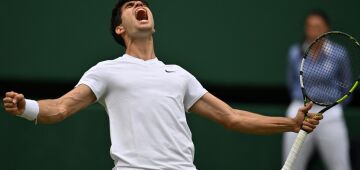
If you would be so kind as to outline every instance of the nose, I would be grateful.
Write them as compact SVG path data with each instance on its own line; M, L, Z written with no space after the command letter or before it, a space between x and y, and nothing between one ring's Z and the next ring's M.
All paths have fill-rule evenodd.
M139 7L140 5L140 7L144 6L143 2L139 1L136 1L135 3L135 7Z

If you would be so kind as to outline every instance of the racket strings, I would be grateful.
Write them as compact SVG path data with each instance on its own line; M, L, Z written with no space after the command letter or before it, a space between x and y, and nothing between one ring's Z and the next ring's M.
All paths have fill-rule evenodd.
M341 36L331 37L324 36L311 45L304 62L303 69L303 75L304 89L308 97L312 100L318 103L325 105L329 105L334 103L340 98L348 92L349 88L351 88L353 81L351 78L351 66L349 60L349 53L347 48L344 48L350 46L347 44L349 41L345 39Z

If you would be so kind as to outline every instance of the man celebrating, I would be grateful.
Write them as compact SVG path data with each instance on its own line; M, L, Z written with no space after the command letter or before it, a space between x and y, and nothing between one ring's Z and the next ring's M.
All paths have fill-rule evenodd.
M145 0L119 0L112 12L111 30L115 40L126 48L126 54L116 59L100 62L85 73L74 89L57 99L36 101L27 99L21 94L14 92L8 92L3 100L6 111L12 114L42 123L54 123L59 122L93 103L98 102L104 106L109 116L111 141L111 156L115 162L114 170L172 169L181 170L195 170L194 159L194 148L190 130L187 124L185 112L189 111L197 113L218 123L232 130L246 133L261 134L266 134L286 132L297 132L302 128L310 133L323 117L310 114L310 118L303 122L304 116L311 107L311 104L300 108L295 118L275 117L270 117L232 108L228 105L205 90L195 77L182 68L176 65L166 65L157 59L153 46L154 21L152 13Z

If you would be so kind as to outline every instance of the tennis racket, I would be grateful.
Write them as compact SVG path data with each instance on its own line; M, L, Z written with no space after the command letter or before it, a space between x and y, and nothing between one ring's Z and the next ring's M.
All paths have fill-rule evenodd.
M359 72L358 64L360 64L360 44L351 36L345 33L337 31L332 31L324 34L317 38L309 47L304 54L300 68L300 82L305 104L311 101L315 104L324 107L317 114L321 114L338 104L347 100L359 86L360 75ZM295 140L288 156L281 170L291 170L295 160L308 133L301 129ZM307 115L304 119L308 119Z

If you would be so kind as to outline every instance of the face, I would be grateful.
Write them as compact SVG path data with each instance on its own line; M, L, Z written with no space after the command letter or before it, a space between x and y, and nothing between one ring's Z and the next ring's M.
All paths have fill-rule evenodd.
M305 28L305 32L306 40L311 42L313 41L319 36L324 33L329 31L329 27L325 21L319 16L313 15L314 16L310 16L306 19Z
M121 18L122 20L122 24L116 28L116 33L119 34L131 37L147 36L151 35L155 32L153 16L150 9L144 4L140 1L130 1L126 3L121 7L122 14Z

